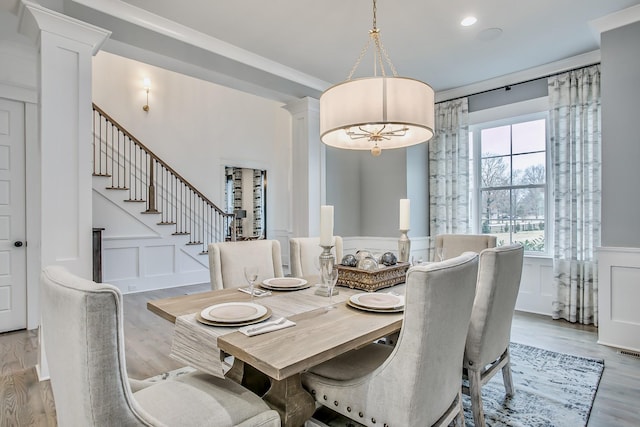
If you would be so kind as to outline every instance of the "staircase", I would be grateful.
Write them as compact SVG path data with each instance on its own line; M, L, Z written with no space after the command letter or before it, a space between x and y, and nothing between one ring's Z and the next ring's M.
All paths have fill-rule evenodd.
M228 240L233 215L223 211L100 108L93 104L93 148L94 204L111 211L108 216L118 216L117 223L125 224L137 234L147 238L170 239L177 240L179 245L184 245L180 252L188 255L204 268L208 267L207 248L210 243ZM149 285L140 287L135 284L145 280L123 280L121 286L117 282L118 277L109 277L109 255L107 242L105 256L105 281L115 284L124 292L144 290L154 287L151 280ZM138 276L145 260L141 258L137 264ZM133 276L133 267L130 271L122 276ZM112 263L117 261L122 255L116 255ZM111 234L108 225L105 235ZM107 215L103 211L94 216ZM161 279L159 287L166 287ZM112 239L123 238L112 235ZM158 243L156 247L167 246ZM175 284L188 284L183 281Z

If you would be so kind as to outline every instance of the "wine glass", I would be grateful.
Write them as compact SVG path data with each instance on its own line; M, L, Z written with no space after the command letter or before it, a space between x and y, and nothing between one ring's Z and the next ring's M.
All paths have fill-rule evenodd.
M245 267L244 270L244 274L245 278L249 284L250 293L251 297L251 302L253 302L254 294L254 284L256 281L258 277L259 268L256 266L253 266L249 267Z
M337 282L338 278L339 269L335 265L334 268L329 272L327 284L328 288L330 301L329 305L326 310L330 310L335 308L335 307L333 303L333 294L334 288Z
M443 247L436 247L436 257L437 261L443 261L445 258L445 248Z

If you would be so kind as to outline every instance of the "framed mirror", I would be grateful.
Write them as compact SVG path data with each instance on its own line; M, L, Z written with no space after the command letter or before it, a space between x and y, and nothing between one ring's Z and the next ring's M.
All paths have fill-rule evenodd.
M236 214L236 215L228 234L227 240L249 240L266 239L266 217L267 211L266 170L229 166L225 166L225 190L226 212Z

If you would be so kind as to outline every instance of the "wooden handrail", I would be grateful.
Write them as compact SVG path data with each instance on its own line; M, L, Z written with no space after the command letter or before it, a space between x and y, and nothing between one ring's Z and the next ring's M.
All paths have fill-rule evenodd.
M202 245L202 254L207 252L208 244L232 238L231 227L234 214L224 212L176 171L98 106L93 103L94 131L94 176L110 177L112 183L106 189L117 190L127 190L129 195L127 202L146 202L146 208L142 214L160 214L158 225L175 225L175 235L190 235L189 245Z
M139 146L150 156L185 184L190 190L196 194L212 207L216 209L220 214L233 216L233 214L228 214L218 207L183 177L165 162L161 159L120 124L94 103L93 104L93 109L117 127L125 136L129 138Z

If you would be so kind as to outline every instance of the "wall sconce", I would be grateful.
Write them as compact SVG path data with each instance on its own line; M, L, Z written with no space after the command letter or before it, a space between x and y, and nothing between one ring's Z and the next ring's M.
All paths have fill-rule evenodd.
M146 112L150 111L149 110L149 105L148 99L150 87L151 83L149 78L144 78L143 80L143 84L144 88L146 91L146 104L141 108Z

